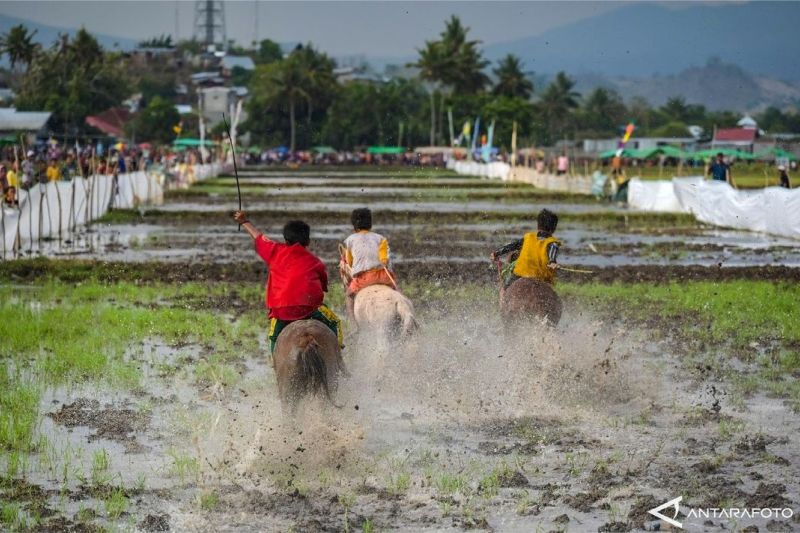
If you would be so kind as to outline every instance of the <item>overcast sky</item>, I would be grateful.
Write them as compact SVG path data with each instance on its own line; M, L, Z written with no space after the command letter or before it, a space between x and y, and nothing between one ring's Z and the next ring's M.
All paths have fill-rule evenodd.
M301 2L257 2L246 0L224 2L227 36L247 45L255 39L269 38L279 42L312 42L332 55L365 54L371 56L409 56L428 39L435 37L443 29L443 21L452 14L458 14L464 23L473 30L472 35L488 44L541 33L552 28L612 10L620 6L622 2L495 2L491 1L429 2ZM83 26L93 32L137 39L143 39L162 34L177 34L181 39L192 37L195 1L0 1L0 13L53 26L72 28ZM681 4L672 4L677 10Z

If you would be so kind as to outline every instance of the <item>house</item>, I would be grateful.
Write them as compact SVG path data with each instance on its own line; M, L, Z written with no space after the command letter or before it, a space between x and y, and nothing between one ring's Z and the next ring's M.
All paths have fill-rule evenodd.
M133 116L129 109L122 107L115 107L104 111L96 115L87 116L85 120L86 124L95 128L109 136L114 137L121 138L125 137L124 129L126 124L132 120Z
M715 129L713 138L711 144L711 149L720 148L727 148L736 149L752 153L758 137L758 129L749 127L746 128L739 127L735 128L721 128Z
M372 83L384 83L389 80L385 77L377 74L365 68L359 67L338 67L333 70L333 73L338 83L342 84L356 81Z
M698 140L694 137L632 137L626 145L626 148L637 150L648 150L667 145L677 146L684 150L695 150ZM583 153L594 154L617 149L619 144L620 138L613 138L611 139L587 139L582 142Z
M14 108L0 108L0 135L17 135L22 133L27 134L43 134L49 120L51 116L51 112L38 112L18 111Z
M713 138L711 144L711 149L720 148L727 148L736 149L752 153L755 153L775 146L777 140L773 137L766 137L764 131L759 129L756 121L748 115L746 115L736 123L738 127L732 128L719 128L715 129Z
M227 55L220 61L220 66L223 75L227 77L231 76L234 69L236 68L240 68L246 71L255 71L255 64L250 56L241 56Z
M223 77L216 71L205 71L192 74L190 77L192 84L205 87L222 85L225 81Z
M198 90L200 106L203 115L210 128L222 121L222 114L230 115L237 105L239 101L244 99L247 94L246 88L242 87L206 87ZM246 112L242 111L240 122L246 120Z

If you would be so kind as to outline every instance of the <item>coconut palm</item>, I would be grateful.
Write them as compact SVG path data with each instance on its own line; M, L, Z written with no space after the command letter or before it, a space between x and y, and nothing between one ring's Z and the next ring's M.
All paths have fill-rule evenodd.
M571 112L578 107L578 101L580 94L573 90L575 83L563 71L558 73L554 81L550 84L542 95L539 105L539 109L548 128L550 134L562 135L564 131L571 121Z
M443 48L441 43L437 41L426 41L425 48L418 51L419 55L417 62L409 65L420 69L419 77L432 86L429 91L431 115L430 145L435 145L436 123L435 89L443 80L446 77L445 72L448 61L443 52Z
M252 83L253 91L252 103L264 108L283 108L288 110L290 126L290 151L294 152L296 147L296 118L298 105L310 100L307 78L300 56L293 53L282 61L260 66L256 72Z
M498 67L492 71L498 79L493 89L493 94L500 96L518 97L528 100L531 96L534 89L533 83L526 76L522 69L522 62L518 57L512 54L508 54L499 62Z
M489 80L483 70L490 63L482 58L482 53L478 47L481 41L477 40L466 40L469 29L464 27L457 16L452 16L446 23L445 29L440 35L440 41L442 49L441 79L442 83L458 93L473 94L483 89Z
M33 42L33 38L38 31L29 32L25 26L21 25L13 26L6 34L0 36L0 52L8 55L10 64L13 70L19 63L24 63L27 67L32 61L37 50L38 44Z

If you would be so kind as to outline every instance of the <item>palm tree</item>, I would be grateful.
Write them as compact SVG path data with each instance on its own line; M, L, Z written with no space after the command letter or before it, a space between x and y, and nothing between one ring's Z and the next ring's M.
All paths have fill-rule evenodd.
M26 27L22 25L18 25L11 28L8 33L0 37L0 52L8 55L11 67L14 69L18 63L24 63L27 67L31 63L37 50L38 44L33 42L33 38L38 31L29 33Z
M453 16L446 22L445 29L440 34L440 39L436 41L426 41L426 47L418 51L419 55L417 62L409 65L420 69L420 78L432 84L434 88L430 91L431 105L431 144L435 144L436 126L435 91L440 91L440 120L439 124L440 136L443 122L445 92L456 91L460 93L473 94L479 92L489 81L488 76L481 71L490 63L482 58L482 54L478 47L480 41L467 41L468 28L463 27L457 16Z
M622 100L616 92L602 87L598 87L587 96L584 102L582 111L583 119L583 127L587 127L598 133L610 133L614 132L624 118L627 111Z
M331 100L337 86L335 77L333 73L334 63L326 54L316 51L310 44L296 50L292 53L296 58L305 74L305 89L308 94L306 122L310 125L315 102L322 106Z
M263 98L265 104L271 106L286 106L289 112L290 124L290 151L294 153L296 146L296 111L298 103L302 101L308 102L310 96L307 90L307 81L302 63L298 55L292 54L283 61L266 65L263 70L259 73L254 81L259 99Z
M526 76L522 69L522 62L518 57L512 54L509 54L499 62L498 67L492 71L498 79L493 90L493 94L500 96L518 97L527 100L531 97L534 89L533 83Z
M561 136L571 119L570 115L572 111L578 107L578 101L580 94L573 90L575 83L563 71L558 73L555 79L547 88L543 94L539 104L540 110L551 133L555 133Z
M435 89L438 84L442 82L446 68L447 60L443 52L443 48L441 43L436 41L426 41L426 47L418 51L419 55L417 62L409 65L420 69L419 77L433 86L429 89L431 116L430 145L435 145L436 123Z
M472 94L481 90L489 81L488 77L481 71L490 63L482 58L482 54L478 47L481 41L477 40L467 41L467 35L470 29L463 26L457 16L453 15L446 23L445 29L440 35L442 50L441 81L455 91Z
M661 107L661 111L669 120L676 121L686 121L688 117L688 107L684 98L682 97L673 97L668 99L666 103Z

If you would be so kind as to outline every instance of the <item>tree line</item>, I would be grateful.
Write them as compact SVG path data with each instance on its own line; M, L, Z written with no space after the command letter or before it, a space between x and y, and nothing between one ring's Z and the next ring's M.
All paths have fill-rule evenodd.
M300 45L285 55L276 43L266 39L251 49L235 48L230 53L249 55L257 65L253 73L234 68L232 83L249 87L248 118L240 129L251 134L252 142L263 146L285 145L293 150L324 144L343 150L372 145L450 145L451 130L457 138L464 123L480 117L482 133L491 122L495 122L494 145L509 148L513 123L517 124L520 145L548 146L561 139L603 138L618 136L626 123L632 120L637 124L637 135L686 137L688 125L699 125L710 135L714 127L733 127L741 116L731 111L714 112L677 96L656 108L640 97L625 102L615 91L600 87L584 95L575 91L575 82L565 72L558 72L548 84L538 87L520 59L511 54L492 64L483 56L480 40L473 40L457 16L452 16L438 36L425 42L414 61L401 67L414 74L378 81L357 79L343 83L337 82L334 59L310 44ZM141 93L143 109L129 126L129 133L142 140L169 142L176 136L173 128L181 119L174 107L176 85L192 74L189 64L178 68L155 60L142 67L124 53L104 50L93 36L81 28L74 37L62 36L49 47L39 46L25 26L16 26L0 37L0 52L8 57L10 68L4 76L17 92L15 105L21 110L46 110L52 112L51 128L70 136L86 132L85 117L119 105L134 93ZM800 133L800 113L769 108L754 117L766 131ZM202 47L195 41L172 42L170 35L143 41L142 46L174 48L189 53L199 53ZM186 132L196 131L196 118L183 117Z

